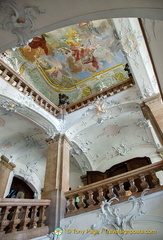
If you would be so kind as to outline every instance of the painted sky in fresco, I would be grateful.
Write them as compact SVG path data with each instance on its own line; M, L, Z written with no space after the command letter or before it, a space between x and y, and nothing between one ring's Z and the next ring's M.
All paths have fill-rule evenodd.
M18 48L13 51L9 50L6 54L6 58L17 72L19 72L25 79L29 83L53 103L58 105L59 93L65 93L69 98L69 102L72 103L83 98L112 86L128 78L128 73L124 70L124 66L127 61L123 51L122 46L111 20L109 19L102 19L104 20L89 21L58 29L34 38L29 41L27 46Z
M99 20L95 21L86 22L59 29L35 38L25 47L20 49L25 58L32 62L36 60L45 76L49 79L51 83L57 86L58 85L62 88L71 88L77 83L83 80L88 78L96 73L112 67L118 64L127 62L121 49L121 45L117 37L114 29L110 20Z

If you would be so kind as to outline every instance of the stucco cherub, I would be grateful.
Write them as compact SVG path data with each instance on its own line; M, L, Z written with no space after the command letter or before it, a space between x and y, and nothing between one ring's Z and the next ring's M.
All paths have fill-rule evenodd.
M96 108L96 115L99 116L101 112L102 113L106 112L106 109L104 100L98 99L94 102L93 106Z

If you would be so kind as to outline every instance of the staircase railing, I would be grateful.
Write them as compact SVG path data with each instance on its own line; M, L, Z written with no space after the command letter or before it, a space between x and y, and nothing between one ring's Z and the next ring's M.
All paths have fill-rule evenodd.
M90 184L64 193L67 200L67 211L64 217L67 217L78 214L94 210L100 208L102 201L110 199L114 197L118 197L120 202L126 201L130 195L139 196L143 190L149 188L148 194L158 191L162 190L163 186L160 185L160 181L157 176L156 172L163 170L163 161L160 161L153 164L148 165L125 173ZM115 203L113 200L113 204Z
M12 234L18 233L22 234L21 235L23 240L28 239L35 237L41 236L48 233L48 227L43 223L46 219L45 212L46 208L50 205L51 200L44 200L30 199L0 198L0 239L9 239L9 235L11 235L11 240L14 235ZM28 230L31 230L31 234L30 236L30 231ZM16 239L18 238L13 238Z

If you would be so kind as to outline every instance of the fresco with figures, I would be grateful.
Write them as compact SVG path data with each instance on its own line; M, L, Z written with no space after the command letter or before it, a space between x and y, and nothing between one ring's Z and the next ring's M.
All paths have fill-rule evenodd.
M69 98L70 103L71 103L100 91L128 78L128 72L124 70L127 60L122 49L121 43L114 27L110 19L104 19L93 21L85 22L62 28L41 35L30 40L27 46L8 51L5 53L5 57L15 69L17 71L24 76L25 80L31 84L55 104L58 105L58 97L59 93L66 94Z

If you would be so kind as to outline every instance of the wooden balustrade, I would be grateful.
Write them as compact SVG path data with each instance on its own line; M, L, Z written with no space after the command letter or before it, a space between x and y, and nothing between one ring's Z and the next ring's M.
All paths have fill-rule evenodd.
M24 199L18 199L0 198L0 239L7 239L4 237L10 233L18 232L29 229L40 229L45 226L44 221L46 220L45 211L46 209L49 205L51 201L49 200Z
M116 196L119 198L119 202L127 200L129 195L140 196L142 191L147 188L151 189L147 192L150 193L158 191L163 190L163 186L160 186L159 181L156 175L156 172L163 170L163 161L160 161L153 164L148 165L122 174L109 178L78 188L64 193L67 200L67 211L65 217L74 215L93 210L100 208L101 202L105 200L108 200ZM79 202L75 202L76 197L79 197ZM130 186L129 187L125 189L126 186ZM127 182L128 184L123 185ZM77 203L77 209L76 205ZM114 200L113 203L114 205Z
M133 78L131 75L128 79L122 82L115 84L115 85L108 88L95 94L93 94L80 100L76 101L76 102L63 107L66 111L67 113L71 113L82 108L87 106L97 100L97 97L108 97L120 92L129 88L136 84L135 83Z
M28 83L18 74L13 70L6 64L0 59L0 76L11 85L17 89L22 93L25 95L30 96L31 96L34 101L35 102L40 106L50 113L55 116L58 116L60 112L60 108L59 108L48 100L47 98L40 93L35 89Z
M35 102L47 111L56 117L60 115L62 109L69 114L82 108L87 106L97 100L97 97L108 97L127 89L131 87L136 84L135 83L133 77L131 76L126 80L122 82L120 82L106 89L95 94L93 94L87 97L77 101L74 103L70 104L67 106L62 106L58 107L52 103L44 96L35 89L28 83L18 74L13 70L5 63L0 59L0 76L6 81L25 95L30 96L32 97Z

